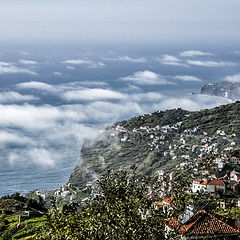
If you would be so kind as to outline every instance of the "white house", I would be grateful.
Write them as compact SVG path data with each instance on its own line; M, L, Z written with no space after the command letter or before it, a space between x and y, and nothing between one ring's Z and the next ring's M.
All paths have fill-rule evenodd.
M234 170L230 173L230 180L232 181L236 181L237 183L240 179L240 173Z
M216 191L217 190L223 190L221 191L225 192L225 185L223 181L219 179L208 180L194 179L192 185L192 192L196 193L197 192L202 192L200 191L212 193Z

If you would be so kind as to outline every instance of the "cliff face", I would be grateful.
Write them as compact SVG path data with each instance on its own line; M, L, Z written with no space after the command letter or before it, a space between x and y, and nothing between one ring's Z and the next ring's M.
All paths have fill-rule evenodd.
M240 98L240 83L228 82L219 82L221 83L216 83L212 84L204 85L201 90L201 94L218 96L225 97L229 98L233 100L239 100Z
M194 112L190 112L179 109L153 113L134 118L127 121L119 122L107 129L101 131L98 136L93 140L85 140L81 153L81 159L70 177L69 182L80 188L84 187L88 184L93 184L98 178L102 174L110 169L125 169L130 167L134 164L138 167L139 175L145 174L150 175L154 175L158 174L158 170L171 171L179 164L188 161L193 161L202 156L207 156L211 154L217 154L231 147L233 141L235 147L239 147L240 131L240 101L236 103L222 106L212 109Z

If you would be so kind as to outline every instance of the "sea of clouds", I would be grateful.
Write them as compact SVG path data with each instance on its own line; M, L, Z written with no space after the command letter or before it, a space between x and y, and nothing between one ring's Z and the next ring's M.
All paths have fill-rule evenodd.
M158 57L117 55L110 54L106 56L101 56L97 59L83 58L59 59L59 69L51 69L51 79L60 78L59 82L48 80L40 79L41 71L41 61L34 59L34 55L21 54L22 58L12 62L1 60L0 65L0 78L4 79L11 75L20 76L28 76L29 81L18 81L5 86L0 92L0 151L4 152L0 164L12 166L23 166L31 165L41 169L58 168L67 165L73 167L78 157L83 140L88 137L94 137L100 129L117 121L130 118L138 115L155 111L176 108L181 108L192 111L213 107L233 102L229 99L213 96L207 96L184 91L179 84L184 84L190 88L192 83L202 85L207 83L207 79L203 79L201 74L196 74L198 70L231 68L231 74L222 76L218 81L224 81L240 82L240 73L236 70L239 66L238 62L226 60L218 60L214 53L197 50L186 50L174 55L163 54ZM74 72L82 68L89 72L98 70L107 71L107 66L111 63L121 69L121 64L131 64L138 66L129 73L124 74L110 81L98 80L85 80L78 76L75 81L66 79L63 81L66 71L70 71L74 76ZM166 65L173 69L167 74L160 69ZM173 89L172 93L160 91L163 86ZM151 67L152 62L159 65L158 70ZM117 87L111 83L117 83Z

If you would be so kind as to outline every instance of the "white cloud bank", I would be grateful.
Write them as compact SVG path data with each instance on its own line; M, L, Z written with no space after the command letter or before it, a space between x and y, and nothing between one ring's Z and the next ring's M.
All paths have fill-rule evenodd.
M57 163L60 158L60 154L55 151L50 151L46 149L42 148L33 148L33 149L21 152L17 151L14 151L9 154L9 160L10 164L27 163L26 160L27 159L31 160L31 163L45 167L50 167L52 168L56 166L56 161Z
M159 63L166 65L179 66L184 67L188 67L188 65L184 63L179 59L177 57L170 55L165 55L167 54L163 55L162 56L160 59L156 59L161 62Z
M23 95L17 92L13 91L8 91L10 92L0 92L0 103L6 103L17 102L21 102L30 101L39 100L39 98L32 95Z
M188 82L189 81L198 82L203 81L197 77L189 75L178 75L173 78L176 79L177 79Z
M59 76L64 75L60 72L53 72L54 77L55 76Z
M184 51L179 54L181 57L187 57L202 56L211 56L215 55L209 52L204 52L197 50L187 50L189 51Z
M8 144L10 143L24 145L24 144L28 144L32 145L33 143L32 139L23 135L17 134L19 133L10 132L2 130L0 130L0 144Z
M52 92L56 92L56 87L55 87L52 85L46 83L34 81L29 81L31 82L24 82L17 84L17 87L21 89L34 89L48 91Z
M166 80L164 77L159 74L146 70L144 71L142 71L136 72L132 75L126 77L120 78L120 80L134 82L135 84L144 85L157 85L172 84L171 82Z
M108 100L121 99L125 99L125 96L121 93L115 91L103 89L99 89L95 88L93 89L87 89L72 91L68 91L63 94L63 98L67 100L67 101L82 100L92 101L103 100Z
M164 100L154 106L154 108L164 109L180 108L191 111L196 111L196 110L212 108L221 105L231 103L233 102L229 99L221 97L203 95L199 94L194 95L184 96L177 98L172 97L166 98L164 98Z
M193 60L187 60L187 63L190 65L192 65L206 67L219 67L234 66L237 64L233 62L219 61L209 61Z
M39 130L46 129L60 123L62 120L67 121L74 118L78 121L85 117L79 113L79 114L66 107L55 107L47 105L39 106L35 106L26 104L24 105L0 105L0 127L13 127L22 128L26 130L28 129L33 130L31 129Z
M37 75L37 73L31 70L25 68L21 68L16 66L13 64L4 62L0 62L0 74L16 74L20 73L22 74Z
M63 64L74 65L86 65L90 68L100 68L105 66L105 64L101 62L95 62L91 60L77 59L70 59L68 60L62 61ZM69 65L67 68L69 69ZM73 70L72 67L71 69Z
M39 63L37 61L31 60L26 60L22 59L18 61L20 62L20 63L24 65L36 65Z
M238 83L240 83L240 73L230 76L227 76L223 79L226 81Z
M140 57L142 58L134 58L127 56L120 56L116 58L103 58L103 60L108 61L120 61L125 62L140 63L145 63L147 61L146 58Z
M78 65L91 64L92 62L92 61L80 59L69 59L71 60L66 60L61 63L67 64Z

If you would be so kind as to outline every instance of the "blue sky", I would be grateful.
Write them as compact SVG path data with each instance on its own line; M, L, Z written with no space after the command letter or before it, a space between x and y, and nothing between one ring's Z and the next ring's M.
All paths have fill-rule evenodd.
M236 0L180 0L170 0L166 1L158 0L100 0L61 0L41 1L23 0L19 1L15 0L9 1L0 1L0 19L1 41L7 40L16 41L24 40L37 41L63 41L119 43L168 43L179 44L194 42L204 44L231 44L236 42L240 37L240 33L239 29L240 23L240 1Z

